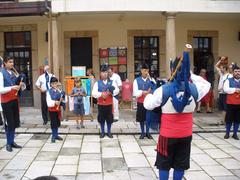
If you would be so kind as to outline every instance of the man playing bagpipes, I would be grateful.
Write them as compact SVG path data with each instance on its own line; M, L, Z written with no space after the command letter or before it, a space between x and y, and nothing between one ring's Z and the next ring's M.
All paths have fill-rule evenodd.
M55 140L59 140L59 141L63 140L58 134L58 128L60 127L61 123L61 105L64 109L65 103L64 101L65 97L65 92L58 89L58 79L55 77L51 77L50 81L50 85L51 87L47 92L47 104L51 122L50 122L52 133L52 137L51 142L55 144Z
M207 94L210 88L210 83L205 80L201 77L190 73L189 49L191 49L191 45L187 44L182 58L177 58L173 64L173 73L169 83L165 84L159 88L152 94L147 95L144 101L144 107L149 110L152 110L157 107L161 106L162 110L160 131L157 148L157 156L155 164L159 170L159 179L166 180L169 178L169 172L170 168L174 168L173 177L174 180L181 180L184 174L184 170L190 169L190 154L192 135L193 117L192 115L198 101Z
M140 139L144 139L145 135L148 139L152 139L152 137L150 133L149 134L149 129L150 127L148 121L146 122L147 114L147 110L144 108L143 103L146 96L148 94L152 92L155 86L155 82L149 75L149 68L147 64L145 63L143 63L140 68L141 68L141 76L138 77L134 80L133 85L133 97L134 95L137 99L137 104L136 121L140 123L141 134L139 138ZM145 127L144 129L145 124L146 123L146 135L145 132Z
M107 72L109 68L107 64L104 64L101 66L100 79L94 84L92 92L92 96L98 100L98 114L97 118L101 128L100 138L103 138L105 135L105 121L107 124L107 135L109 138L113 138L112 134L111 133L111 126L113 122L113 96L117 95L119 93L119 89L115 81L110 80L108 76L108 72Z
M19 109L19 104L18 99L21 91L25 89L26 87L25 82L24 84L25 78L24 74L19 75L17 71L15 70L13 57L9 56L8 56L4 58L3 63L4 61L4 66L1 72L0 73L0 85L1 103L3 111L4 118L5 130L7 141L6 150L10 152L12 152L12 148L22 148L21 146L16 144L14 141L15 133L15 129L19 127L20 126Z

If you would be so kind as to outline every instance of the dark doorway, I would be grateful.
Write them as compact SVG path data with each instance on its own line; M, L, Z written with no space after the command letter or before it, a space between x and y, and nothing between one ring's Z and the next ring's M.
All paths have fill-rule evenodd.
M22 94L20 97L20 105L28 107L29 106L33 106L33 94L32 73L32 68L31 39L31 32L27 31L25 32L6 32L4 33L5 45L5 55L9 55L14 57L14 65L16 70L20 73L24 73L26 77L26 89Z
M212 85L213 88L214 76L214 59L212 51L212 38L210 37L194 37L193 39L194 57L194 73L198 75L201 69L206 69L207 71L207 78L208 80Z
M91 68L92 68L92 38L90 37L84 37L82 38L71 38L71 66L86 66L86 69Z

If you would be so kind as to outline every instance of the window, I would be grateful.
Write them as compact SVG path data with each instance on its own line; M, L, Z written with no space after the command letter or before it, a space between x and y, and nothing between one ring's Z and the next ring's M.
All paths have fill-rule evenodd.
M5 47L8 48L16 48L27 47L31 47L31 33L27 31L25 32L6 32L5 35Z
M139 76L140 72L140 66L143 62L144 63L148 64L150 71L151 76L154 77L158 77L159 75L159 37L152 37L146 36L148 37L142 36L144 37L134 37L134 63L135 73L135 77Z
M207 70L207 76L208 80L212 85L213 87L214 75L214 59L212 51L212 38L210 37L194 37L193 39L194 57L194 72L195 74L199 74L200 70L204 68L205 69Z
M26 90L22 92L22 96L20 99L20 105L23 106L32 106L33 104L33 97L32 76L32 66L31 51L32 53L31 44L31 32L27 31L23 31L25 32L5 32L4 34L5 46L5 50L4 54L9 55L14 57L14 65L16 70L20 73L21 73L25 74L26 78Z

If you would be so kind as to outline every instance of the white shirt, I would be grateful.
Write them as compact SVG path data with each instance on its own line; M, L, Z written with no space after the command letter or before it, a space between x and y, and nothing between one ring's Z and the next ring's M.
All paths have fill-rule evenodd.
M5 94L11 91L12 86L8 87L4 87L4 81L2 72L0 72L0 111L2 111L1 100L1 94ZM13 73L11 71L7 71L11 74Z
M113 81L115 81L115 82L119 88L120 86L121 88L122 84L121 78L117 73L113 73L111 77L109 78Z
M0 94L5 94L11 91L12 86L6 87L4 87L4 81L2 72L0 72ZM7 71L11 74L12 74L12 71Z
M139 90L138 87L138 86L136 78L133 83L133 96L135 96L137 98L141 96L142 96L143 90ZM150 77L145 78L142 77L142 78L144 82ZM150 81L154 81L152 82L156 83L154 79L152 78L150 78Z
M149 94L145 97L144 102L144 107L149 110L153 110L155 108L160 106L162 102L162 97L163 93L162 90L162 86L155 90L153 94ZM196 74L191 74L191 79L192 81L196 86L198 93L198 102L208 93L211 86L211 84L200 76L194 75Z
M233 75L228 73L224 74L220 71L218 71L219 77L220 75L218 87L218 91L220 94L224 94L223 87L224 84L226 80L227 79L233 77L231 76Z
M44 74L40 75L37 80L35 84L37 87L41 88L41 90L45 92L47 90L46 83L45 72ZM53 75L49 73L48 72L49 78L48 86L50 90L50 81L51 77L54 77L54 75Z
M224 92L228 94L232 94L235 93L236 89L236 88L229 87L229 79L227 79L224 84L223 88ZM238 82L240 81L240 80L238 80L234 78L235 81Z
M93 85L92 95L94 98L98 98L101 97L102 93L103 92L99 92L98 89L98 82L99 81L95 82L94 87ZM119 89L115 81L112 81L112 86L116 87L115 88L113 92L113 96L115 96L119 93ZM106 85L108 81L106 80L105 80L102 82Z

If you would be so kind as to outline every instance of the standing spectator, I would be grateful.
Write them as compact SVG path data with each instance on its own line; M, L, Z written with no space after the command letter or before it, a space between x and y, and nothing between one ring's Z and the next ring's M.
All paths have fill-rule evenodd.
M96 81L95 75L93 69L91 68L88 69L87 70L87 74L86 72L87 76L93 77L91 79L91 92ZM97 99L93 97L93 107L95 103L96 105L97 103Z
M47 65L45 65L44 68L44 74L40 75L37 80L35 84L37 88L41 94L41 107L42 113L43 125L46 125L48 121L48 108L46 100L46 92L49 90L50 86L50 81L51 77L53 77L54 76L50 73L49 72L49 68L51 68Z
M225 58L226 57L222 56L215 66L215 67L217 71L219 76L218 91L219 95L218 102L218 106L219 110L223 112L223 121L222 119L221 124L224 124L225 120L227 106L226 103L226 94L223 89L224 82L227 81L225 80L232 77L232 75L228 73L228 66L223 64L224 60L225 62Z
M110 79L116 83L119 89L119 93L121 93L120 92L122 88L122 82L120 76L116 73L114 73L111 67L108 70L108 75ZM114 112L113 114L114 118L114 122L117 122L119 119L119 94L116 95L113 98L113 106Z
M229 137L232 124L233 124L233 136L232 136L235 140L239 140L239 138L237 134L239 128L240 118L240 68L236 65L234 65L233 70L233 77L226 80L226 81L223 88L226 93L227 93L227 98L226 102L227 102L226 121L226 133L224 137L224 139L228 139Z
M81 128L85 128L83 124L83 116L85 113L83 100L83 96L86 96L86 92L84 88L82 87L81 80L79 79L75 79L75 86L72 90L71 96L74 97L74 112L77 117L77 121L76 119L77 125L77 129L80 129L79 124L79 119L81 122Z
M100 138L104 138L105 134L105 121L107 124L107 135L109 138L113 138L112 134L111 133L111 126L113 122L112 106L113 104L113 96L117 95L119 92L118 86L116 85L115 81L110 80L108 76L108 69L109 67L105 64L104 63L101 67L100 80L99 80L94 84L92 92L93 97L97 98L98 100L98 115L97 117L98 121L100 124L101 131Z
M201 105L203 102L206 106L206 112L208 113L212 113L211 109L210 108L210 103L212 90L210 88L210 91L202 98L200 102L198 102L197 109L197 113L201 113ZM206 69L201 69L200 73L199 75L206 80L207 80L206 71Z

